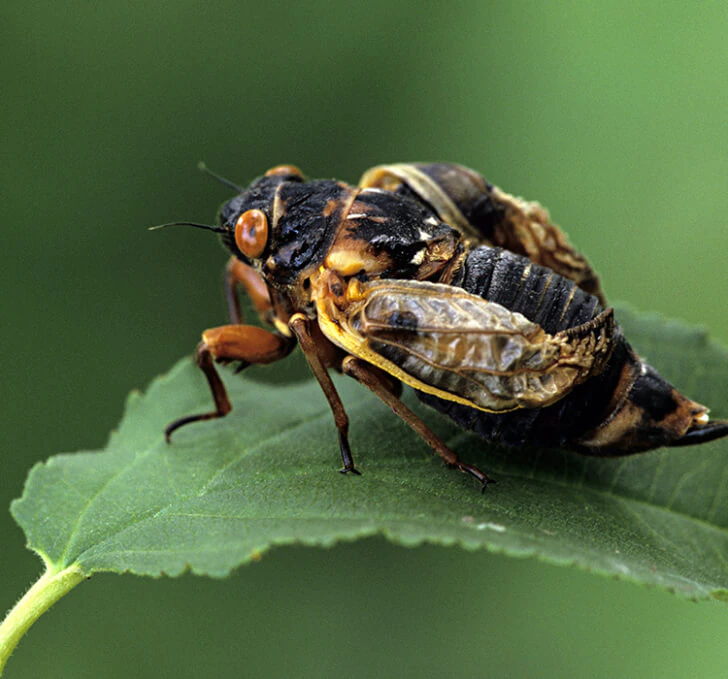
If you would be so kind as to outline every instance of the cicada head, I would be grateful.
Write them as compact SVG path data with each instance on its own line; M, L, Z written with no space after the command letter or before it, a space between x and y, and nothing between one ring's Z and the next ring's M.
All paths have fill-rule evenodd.
M273 168L221 207L219 215L221 237L222 243L237 257L248 264L257 265L270 253L273 229L278 217L276 213L276 199L280 188L283 184L292 182L298 184L304 181L300 170L292 166L278 166Z
M290 296L303 299L302 292L310 275L320 267L330 247L338 228L356 193L355 189L344 183L331 180L305 180L298 169L292 166L278 166L269 171L224 205L220 212L220 227L223 242L234 255L258 270L268 284Z

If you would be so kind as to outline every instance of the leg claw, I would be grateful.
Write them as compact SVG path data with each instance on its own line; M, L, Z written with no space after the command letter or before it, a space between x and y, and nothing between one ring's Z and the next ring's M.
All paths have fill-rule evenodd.
M481 484L481 492L485 492L487 485L497 482L481 471L477 467L463 463L459 463L457 467L459 471L469 474L478 480Z
M339 470L340 474L345 474L350 473L354 475L361 475L361 473L356 469L352 466L353 467L345 467Z

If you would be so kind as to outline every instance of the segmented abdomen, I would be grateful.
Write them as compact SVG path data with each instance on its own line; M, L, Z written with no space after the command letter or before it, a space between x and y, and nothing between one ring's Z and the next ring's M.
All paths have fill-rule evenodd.
M557 275L550 269L536 265L526 258L498 248L480 246L469 252L460 267L453 274L450 283L521 314L551 334L586 323L602 311L597 299L579 288L570 280ZM500 441L510 445L571 446L585 433L591 430L604 418L608 404L615 390L623 364L631 352L619 330L613 352L602 373L590 379L555 404L544 408L516 410L501 414L492 414L417 391L421 401L446 414L464 429L473 431L489 441Z
M529 259L499 248L480 246L469 252L460 269L455 272L451 284L458 286L489 301L496 302L510 310L519 312L551 334L580 325L597 316L602 310L596 298L580 289L570 280L555 274L552 270L532 263Z

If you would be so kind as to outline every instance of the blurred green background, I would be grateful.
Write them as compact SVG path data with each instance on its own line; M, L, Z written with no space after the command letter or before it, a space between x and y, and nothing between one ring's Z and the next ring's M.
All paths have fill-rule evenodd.
M3 237L2 314L3 440L0 493L0 608L7 609L40 572L40 562L23 548L23 536L4 508L20 493L28 467L56 452L100 448L121 416L124 397L193 349L201 330L226 319L220 284L225 255L214 237L190 230L148 233L146 226L178 219L209 221L229 193L196 170L198 160L242 184L276 163L296 163L310 176L357 180L364 168L387 161L450 160L474 167L505 190L541 201L598 268L609 297L710 327L713 336L728 344L726 253L728 249L728 8L724 2L681 3L481 2L253 3L249 2L99 3L5 0L0 7L0 152L0 183ZM371 540L327 550L278 549L223 582L190 577L157 581L101 574L75 591L34 626L8 665L6 677L396 676L401 677L725 677L728 666L728 606L685 602L666 593L531 561L426 546L412 551Z

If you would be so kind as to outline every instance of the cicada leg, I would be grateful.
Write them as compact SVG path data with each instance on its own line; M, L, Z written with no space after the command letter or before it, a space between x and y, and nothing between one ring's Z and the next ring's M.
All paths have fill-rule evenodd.
M274 362L284 357L290 352L294 345L292 340L255 326L241 325L228 325L206 330L196 352L196 361L208 381L215 405L214 411L186 416L173 421L165 429L165 437L168 443L172 433L181 427L190 423L224 417L233 409L225 387L215 367L214 362L226 362L241 361L241 369L253 364L264 364Z
M321 335L316 322L306 318L303 314L297 313L292 316L288 325L298 340L300 346L314 375L322 389L331 409L338 432L340 452L343 465L340 473L352 473L358 475L361 473L355 468L348 439L349 420L337 391L327 369L336 362L331 352L339 352L332 344Z
M380 375L380 371L361 360L349 355L342 363L343 372L352 377L368 388L397 415L423 438L440 456L446 464L475 477L482 485L482 489L494 481L476 467L462 462L454 452L411 410L389 389L387 383Z
M238 285L243 288L251 300L260 318L268 323L274 314L272 302L266 285L263 279L254 268L234 256L227 263L225 278L225 293L228 306L229 316L231 323L238 324L242 323L243 318L237 293Z

